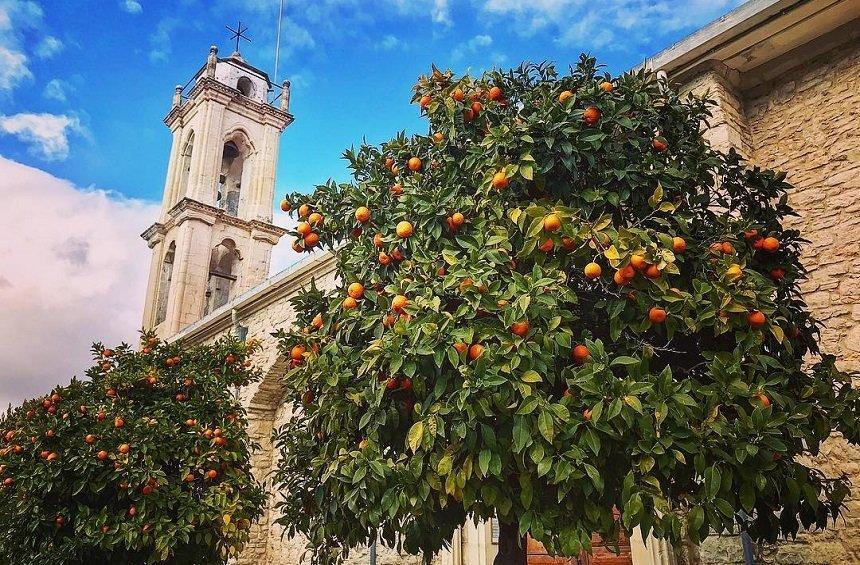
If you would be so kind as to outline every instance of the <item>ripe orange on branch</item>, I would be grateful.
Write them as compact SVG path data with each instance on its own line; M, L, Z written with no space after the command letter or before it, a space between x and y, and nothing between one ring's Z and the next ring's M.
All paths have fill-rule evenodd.
M371 211L366 207L362 206L357 208L354 215L357 221L361 223L365 223L370 220L371 215Z
M503 171L499 171L493 175L491 184L493 188L501 190L507 187L509 182L507 176Z
M397 236L403 239L410 237L413 233L413 228L412 224L408 221L403 220L399 222L396 227L396 232Z

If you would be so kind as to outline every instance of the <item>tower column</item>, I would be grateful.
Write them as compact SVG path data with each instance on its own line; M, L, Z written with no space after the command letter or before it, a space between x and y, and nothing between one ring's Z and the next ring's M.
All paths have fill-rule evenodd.
M160 218L164 218L170 208L176 202L177 182L177 171L179 168L180 156L182 149L181 128L172 131L172 142L170 155L166 177L163 202Z
M163 237L159 234L155 234L149 242L153 258L150 268L147 285L147 296L156 296L159 291L158 287L159 281L159 275L164 252ZM154 312L157 300L147 300L144 305L143 322L142 327L149 328L154 325Z

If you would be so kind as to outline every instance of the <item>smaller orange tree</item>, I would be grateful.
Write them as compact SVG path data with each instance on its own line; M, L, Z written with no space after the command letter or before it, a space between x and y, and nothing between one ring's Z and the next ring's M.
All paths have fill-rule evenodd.
M430 132L346 152L355 181L321 185L311 195L291 194L283 207L298 206L297 250L323 245L337 254L338 287L323 293L312 287L296 298L299 327L281 334L283 351L294 361L284 381L296 411L277 436L281 454L276 481L288 495L280 504L288 531L307 534L317 562L335 561L344 550L380 536L385 543L428 554L438 551L468 517L500 520L500 564L524 563L521 535L530 534L555 554L573 555L589 550L595 532L611 547L625 528L677 542L686 534L696 543L713 532L747 531L757 541L795 535L801 527L823 527L837 516L848 490L844 477L829 477L797 456L816 454L833 429L858 442L858 389L818 347L818 326L802 299L801 234L783 223L792 214L785 174L747 167L735 152L715 152L701 136L710 113L708 100L679 94L644 70L613 77L599 73L595 60L585 56L566 75L543 63L474 78L437 71L418 80L414 100L429 119Z
M260 515L265 495L250 473L249 449L243 409L231 393L231 387L246 385L259 376L247 357L257 346L226 337L213 345L184 348L178 343L166 344L146 334L139 352L124 344L113 350L94 344L96 363L87 373L89 380L75 380L10 411L0 421L0 563L38 564L143 563L223 563L248 541L250 522Z

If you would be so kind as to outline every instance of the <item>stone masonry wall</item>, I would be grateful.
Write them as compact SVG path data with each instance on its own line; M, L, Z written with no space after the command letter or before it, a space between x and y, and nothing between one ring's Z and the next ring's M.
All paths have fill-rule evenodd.
M261 447L252 454L252 463L255 475L265 486L270 496L268 505L261 520L252 526L251 539L237 563L243 565L299 565L304 563L305 540L283 537L283 528L274 522L279 515L274 505L278 499L289 494L276 491L272 484L271 471L277 463L278 454L274 450L271 439L273 430L282 425L290 415L290 409L286 405L280 380L287 369L286 360L279 354L277 341L271 334L278 329L291 327L295 320L295 313L289 301L303 284L309 282L310 278L297 281L293 289L278 294L272 302L245 312L239 311L239 323L248 328L247 337L259 339L263 344L262 350L253 360L264 372L264 379L240 391L240 397L247 410L249 423L249 437ZM422 558L414 556L400 556L393 550L377 546L377 565L419 565ZM336 283L335 273L330 266L321 270L317 268L313 273L317 287L322 290L332 288ZM359 548L351 554L345 565L365 565L368 561L367 548ZM214 336L205 341L214 341L219 336Z
M751 162L764 167L788 171L787 180L795 186L790 195L790 202L801 217L789 219L788 226L799 229L810 242L804 249L803 263L809 270L809 278L801 285L807 302L817 319L822 322L822 349L838 356L841 369L860 371L860 45L854 42L833 50L789 72L758 95L745 97L740 115L746 118L751 140ZM835 437L824 445L821 454L810 462L832 476L847 473L854 487L843 518L825 533L802 533L797 541L757 549L756 563L827 565L860 563L860 450ZM702 563L740 565L743 561L739 539L733 538L710 538L701 548Z

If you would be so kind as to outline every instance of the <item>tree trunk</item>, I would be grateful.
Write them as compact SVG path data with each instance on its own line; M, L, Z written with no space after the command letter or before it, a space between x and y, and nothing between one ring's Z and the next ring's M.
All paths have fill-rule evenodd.
M518 525L499 522L499 534L498 553L494 561L494 565L527 565L527 553L526 538L519 536Z

